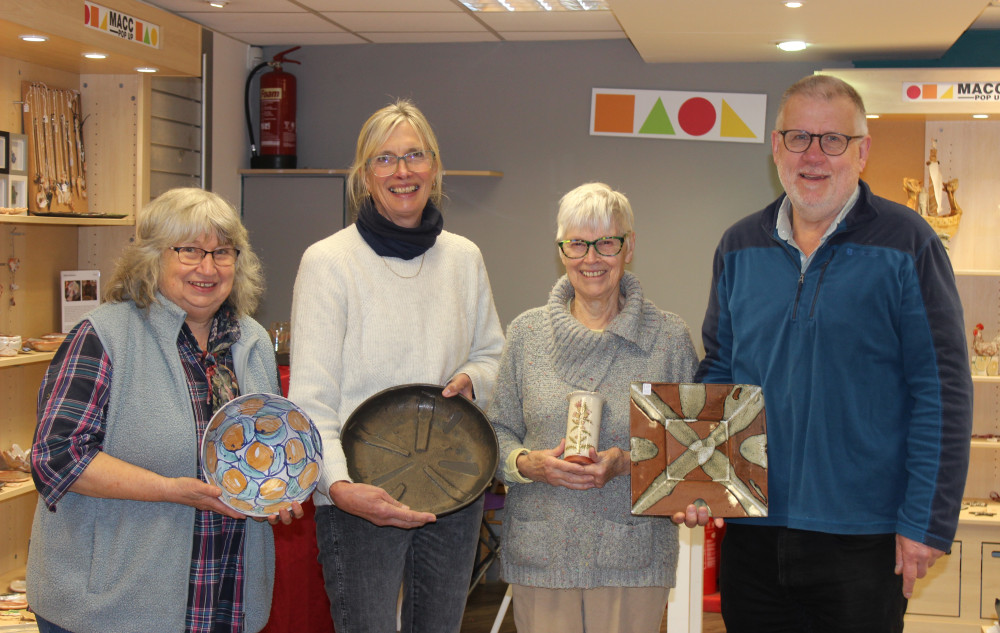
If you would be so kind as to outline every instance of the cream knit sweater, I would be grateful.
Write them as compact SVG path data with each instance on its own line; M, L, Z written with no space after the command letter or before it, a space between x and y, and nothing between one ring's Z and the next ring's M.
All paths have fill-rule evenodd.
M485 409L493 390L503 338L485 266L479 249L469 240L444 230L425 255L408 260L376 255L352 225L310 246L302 257L293 292L292 315L290 399L307 411L323 437L324 469L313 501L318 505L329 505L329 485L349 478L339 431L351 412L368 397L387 388L410 383L445 384L457 374L466 372L472 380L477 404Z

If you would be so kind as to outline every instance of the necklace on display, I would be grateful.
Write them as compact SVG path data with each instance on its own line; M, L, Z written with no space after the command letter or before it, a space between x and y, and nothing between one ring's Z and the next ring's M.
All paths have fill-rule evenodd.
M417 272L412 275L403 275L395 271L389 264L386 258L384 257L381 258L388 270L398 277L404 279L408 279L413 278L419 275L422 269L426 252L421 255L420 267L419 265Z

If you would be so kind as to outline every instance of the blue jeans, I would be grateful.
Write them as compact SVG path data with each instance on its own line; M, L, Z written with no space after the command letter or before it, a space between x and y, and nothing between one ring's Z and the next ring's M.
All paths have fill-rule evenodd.
M40 633L73 633L68 630L51 623L45 620L37 614L35 614L37 625Z
M473 569L483 510L483 497L476 502L457 512L441 517L434 523L410 530L391 527L381 527L331 506L317 506L316 511L317 539L325 586L331 605L331 613L337 633L395 633L396 609L401 584L404 592L401 619L403 633L459 633Z
M727 633L902 633L907 600L902 596L902 577L895 574L895 534L840 535L773 527L728 523L723 540L720 570L721 609Z

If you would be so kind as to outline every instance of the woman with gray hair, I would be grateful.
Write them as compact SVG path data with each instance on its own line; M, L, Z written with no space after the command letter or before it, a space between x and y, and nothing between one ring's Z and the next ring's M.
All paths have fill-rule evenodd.
M522 313L509 327L489 415L499 438L501 463L497 473L509 486L505 505L501 557L504 580L512 585L514 618L519 633L539 632L654 633L659 630L669 591L674 584L678 547L677 527L667 519L630 515L629 388L631 381L682 382L691 380L698 361L687 326L679 316L663 311L644 298L638 278L624 269L634 256L636 240L631 206L625 196L602 183L586 183L565 194L559 204L556 247L567 274L557 281L546 305ZM563 459L569 393L580 390L597 393L604 401L598 445L582 460ZM693 526L708 523L707 509L690 506L672 519Z
M206 482L198 450L212 415L240 393L278 393L276 359L265 330L248 315L256 308L262 287L261 267L235 209L219 196L199 189L185 188L167 191L140 211L135 239L117 263L103 303L74 327L53 359L40 387L37 428L32 449L32 475L40 495L33 523L27 573L28 598L42 633L103 633L109 631L179 632L260 631L268 621L273 581L274 551L271 527L231 509L220 500L221 489ZM287 523L303 514L298 503L267 519Z
M443 516L413 510L381 488L351 480L341 442L342 425L364 400L383 390L412 383L443 385L442 397L463 395L485 407L492 392L503 340L482 255L474 243L444 229L440 211L442 166L436 138L425 116L410 102L403 99L377 110L362 126L347 184L357 222L310 246L302 257L293 293L290 397L312 416L328 452L315 497L319 555L337 633L396 631L397 600L403 587L401 622L403 632L458 633L472 574L483 510L482 497L457 511Z

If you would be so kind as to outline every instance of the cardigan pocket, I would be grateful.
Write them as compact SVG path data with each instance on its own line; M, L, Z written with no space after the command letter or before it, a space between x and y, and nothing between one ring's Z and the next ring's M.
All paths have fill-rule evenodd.
M503 519L509 523L504 535L502 549L503 555L507 562L513 565L541 568L549 567L554 561L552 555L553 549L543 546L548 541L547 537L553 529L546 519L524 520L513 516Z
M597 556L597 565L604 569L633 570L644 569L653 563L658 554L655 550L652 522L642 521L635 523L617 523L610 521L603 521Z

